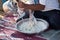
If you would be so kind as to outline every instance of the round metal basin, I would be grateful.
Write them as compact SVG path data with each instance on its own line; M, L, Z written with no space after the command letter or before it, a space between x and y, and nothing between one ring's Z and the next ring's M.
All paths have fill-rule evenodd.
M26 34L35 34L35 33L39 33L47 29L49 26L48 22L42 19L38 19L38 18L36 18L38 22L43 22L45 26L42 27L42 30L40 28L39 31L36 32L28 32L25 30L24 29L20 30L21 28L20 27L23 27L21 26L25 22L29 21L29 19L24 19L20 21L17 23L17 29L18 31ZM41 25L39 27L41 27ZM35 29L38 30L38 29ZM38 28L38 26L37 27ZM27 24L28 25L28 24ZM43 25L43 24L42 24ZM25 28L25 27L24 28Z

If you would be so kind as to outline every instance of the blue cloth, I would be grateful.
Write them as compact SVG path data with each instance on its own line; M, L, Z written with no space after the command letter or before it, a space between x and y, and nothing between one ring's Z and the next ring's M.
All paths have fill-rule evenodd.
M35 4L39 4L39 0L34 0Z
M8 0L2 0L2 3L6 2Z

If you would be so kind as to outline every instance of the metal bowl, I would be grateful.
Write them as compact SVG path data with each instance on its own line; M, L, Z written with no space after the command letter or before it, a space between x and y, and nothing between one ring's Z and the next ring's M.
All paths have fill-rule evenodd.
M42 19L35 18L38 20L36 21L40 21L44 23L45 25L42 30L41 30L38 32L26 32L24 30L20 30L19 26L20 28L22 24L23 23L29 21L29 19L24 19L18 22L17 25L17 29L18 31L26 34L32 34L39 33L47 29L49 25L48 22ZM28 24L27 23L27 25L28 25ZM37 29L36 28L36 30L37 30ZM23 32L23 31L24 31L24 32Z

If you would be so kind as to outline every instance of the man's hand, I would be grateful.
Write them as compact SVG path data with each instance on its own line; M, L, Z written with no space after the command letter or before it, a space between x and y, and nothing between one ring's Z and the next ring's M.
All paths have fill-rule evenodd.
M19 9L20 8L24 8L22 9L26 10L30 9L34 11L39 10L44 10L45 6L46 5L36 4L38 5L32 4L26 4L22 2L18 2Z
M25 8L25 4L22 2L18 2L18 6L21 8Z

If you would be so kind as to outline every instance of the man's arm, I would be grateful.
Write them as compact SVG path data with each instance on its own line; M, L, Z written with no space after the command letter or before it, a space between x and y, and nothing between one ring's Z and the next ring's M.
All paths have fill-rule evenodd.
M36 4L37 5L32 4L28 5L29 4L25 4L25 8L28 9L35 10L33 11L38 10L44 10L45 6L46 5Z
M30 9L34 11L37 10L44 10L45 6L46 5L36 4L25 4L21 2L18 2L18 6L21 8Z

